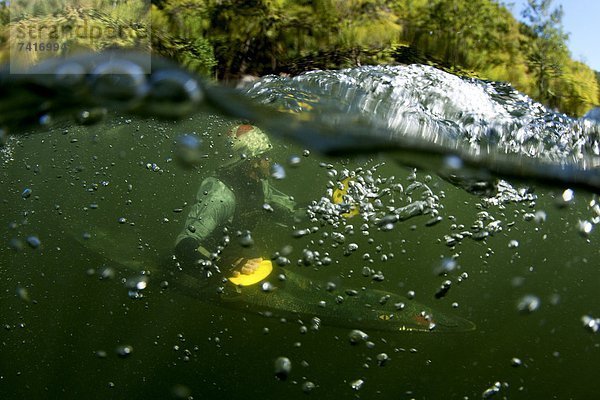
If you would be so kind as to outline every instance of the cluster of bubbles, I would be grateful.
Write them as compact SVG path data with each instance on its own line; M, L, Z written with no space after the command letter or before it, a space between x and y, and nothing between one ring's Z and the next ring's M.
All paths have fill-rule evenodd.
M274 360L273 367L274 378L280 381L286 381L290 376L292 372L292 361L287 356L279 356ZM364 343L368 349L373 349L376 345L371 341L369 341L369 335L361 330L356 329L349 332L348 337L350 345L357 346ZM367 357L367 361L373 361L379 367L385 367L391 360L390 356L385 351L377 354L374 358ZM349 381L350 388L356 391L361 390L365 384L364 378L360 378ZM308 394L318 387L315 383L309 380L305 380L301 386L302 391ZM398 352L406 350L403 348L397 348L394 350ZM417 349L410 349L410 353L415 353ZM301 364L304 366L308 365L304 360ZM364 364L364 368L368 368L368 364Z
M535 211L534 208L536 204L537 196L530 192L528 188L516 188L512 185L504 180L499 180L496 184L496 193L482 197L477 206L481 211L477 212L476 217L470 227L460 224L453 223L449 229L457 231L444 236L444 240L447 246L453 247L466 238L478 241L484 240L498 233L503 231L505 223L502 218L498 218L494 216L493 210L504 210L508 204L523 204L527 206L530 211L522 211L522 218L526 221L534 221L538 223L543 223L546 219L546 214L543 210ZM518 242L512 240L508 246L513 248L518 247ZM455 219L452 215L449 219Z
M597 333L600 329L600 318L595 318L588 315L585 315L580 318L584 327L588 330L593 333Z
M595 197L589 201L588 207L592 214L592 215L589 219L579 220L577 224L578 231L582 236L587 238L590 235L597 224L600 223L600 205Z
M376 244L372 231L392 231L396 223L420 215L428 215L430 219L429 225L440 221L440 197L434 193L426 183L418 181L414 169L403 183L394 176L384 177L379 175L377 170L385 164L376 164L370 167L365 165L352 170L346 169L336 170L332 164L321 163L321 167L325 168L330 179L327 184L326 193L318 200L313 200L306 210L310 226L300 227L293 232L293 237L298 238L313 236L312 243L301 251L301 255L296 261L297 265L306 266L325 266L337 262L330 252L321 250L327 246L342 252L345 257L359 252L361 238L374 245L377 255L366 252L362 254L362 259L367 263L373 263L377 256L382 263L394 257L393 253L386 253L382 244ZM292 252L292 246L286 246L272 258L278 265L285 266L291 263L289 257ZM364 265L362 275L377 281L384 281L384 273ZM425 181L429 181L431 177L427 176Z
M5 165L10 162L14 160L14 147L6 145L8 139L5 130L0 127L0 165Z
M483 204L487 206L496 206L501 208L505 205L511 203L518 203L527 202L531 205L534 205L537 198L537 196L526 187L516 188L508 182L504 180L499 180L495 185L496 192L491 196L485 196L482 200Z
M326 196L321 197L320 201L313 201L308 208L307 212L311 222L320 222L337 228L349 226L354 216L363 224L359 227L365 236L369 236L369 230L374 227L379 230L388 231L393 229L396 223L420 215L428 215L436 220L439 215L440 199L424 182L417 181L416 171L414 169L407 179L409 185L405 187L394 176L386 177L378 176L375 171L384 164L377 164L369 168L360 167L353 170L343 169L339 172L330 164L324 164L331 179L327 185ZM343 240L343 233L338 233L332 239ZM427 177L425 181L429 181L432 177Z

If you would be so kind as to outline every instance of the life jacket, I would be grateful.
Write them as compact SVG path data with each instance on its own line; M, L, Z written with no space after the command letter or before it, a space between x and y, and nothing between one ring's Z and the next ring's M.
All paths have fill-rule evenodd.
M271 210L267 211L264 207L266 201L265 196L267 192L275 191L277 197L285 197L285 195L268 185L268 181L254 180L240 175L240 171L228 170L218 171L216 177L231 189L236 199L236 205L232 222L227 226L232 234L238 231L250 231L254 242L254 248L265 254L270 254L280 244L273 232L274 226L283 229L293 223L294 202L290 200L288 205L285 201L278 201L272 198Z
M235 231L253 230L260 218L265 212L263 208L264 201L264 196L262 182L258 180L253 180L239 174L235 169L221 170L217 174L217 178L230 188L234 194L236 201L235 212L230 227Z

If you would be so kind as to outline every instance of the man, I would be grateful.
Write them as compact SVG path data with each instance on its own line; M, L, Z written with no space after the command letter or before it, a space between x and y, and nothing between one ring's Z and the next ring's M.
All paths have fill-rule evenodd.
M185 227L176 240L175 255L183 268L197 268L199 274L209 278L222 267L232 271L230 277L235 278L240 275L254 275L263 261L260 246L254 246L250 233L260 219L265 217L266 209L291 215L295 208L293 199L274 188L269 184L270 161L266 155L272 148L271 142L265 133L257 127L248 124L235 126L227 134L228 144L231 150L231 159L216 170L214 175L203 180L196 195L196 203L191 207L186 220ZM241 247L224 251L230 239L228 233L230 228L242 233ZM272 215L275 221L280 217Z
M186 273L180 275L182 287L191 288L194 295L215 294L197 289L219 270L219 266L227 269L216 281L219 304L289 318L318 316L316 325L323 319L328 324L357 328L357 326L397 332L402 331L469 331L475 328L474 324L459 317L441 314L425 306L396 294L370 288L351 292L341 287L305 277L288 269L275 281L277 286L255 285L272 274L271 262L261 257L269 246L259 244L262 235L256 235L256 244L252 244L253 240L242 240L239 245L228 246L230 232L252 230L258 221L268 215L268 220L280 222L284 215L292 217L295 204L291 198L273 188L268 181L269 161L266 155L272 148L269 138L257 127L249 125L239 125L230 130L227 136L232 152L231 158L210 177L203 180L187 217L185 227L176 240L175 253L180 266ZM332 201L344 199L341 190ZM268 213L265 209L264 204L269 205L275 211ZM225 277L233 285L220 285ZM279 210L283 215L274 215Z

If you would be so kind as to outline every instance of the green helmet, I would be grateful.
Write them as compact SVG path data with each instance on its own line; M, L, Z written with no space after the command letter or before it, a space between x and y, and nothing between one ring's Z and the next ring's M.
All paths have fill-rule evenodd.
M227 161L222 167L227 168L237 165L245 159L251 159L267 152L273 148L267 135L262 130L255 126L247 124L242 125L238 125L229 130L227 135L232 153L232 159Z

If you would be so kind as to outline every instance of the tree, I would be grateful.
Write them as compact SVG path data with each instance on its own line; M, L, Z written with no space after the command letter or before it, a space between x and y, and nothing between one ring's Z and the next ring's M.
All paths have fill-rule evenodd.
M564 69L558 83L558 89L560 90L561 110L572 115L582 115L596 104L599 95L598 88L593 71L586 65L580 62L569 60Z
M163 8L152 5L152 34L153 50L162 55L176 60L190 70L208 77L213 76L213 70L217 63L212 45L206 37L206 33L209 29L209 12L208 7L205 3L201 3L191 0L171 0L162 2Z
M527 8L523 11L522 15L529 23L527 35L531 38L525 43L529 69L533 74L537 85L535 96L541 101L553 107L557 107L559 103L558 96L553 88L556 78L562 74L564 67L570 56L566 43L569 35L563 31L562 23L563 11L562 6L552 9L553 0L528 0Z
M596 84L598 89L597 92L598 94L596 102L596 105L600 105L600 71L595 71Z
M394 44L398 39L401 28L396 22L397 16L389 9L385 3L379 0L336 0L331 2L330 6L334 13L334 29L338 32L333 42L335 47L347 54L353 65L361 65L361 58L365 50L381 50Z

